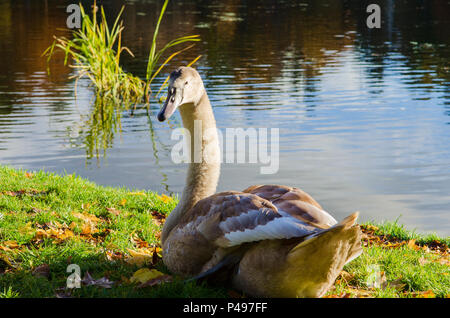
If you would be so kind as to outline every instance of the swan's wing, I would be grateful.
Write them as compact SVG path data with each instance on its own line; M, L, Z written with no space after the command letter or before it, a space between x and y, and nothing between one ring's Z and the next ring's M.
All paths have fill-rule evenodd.
M278 210L286 213L299 220L318 228L326 229L336 224L337 222L332 216L322 209L322 207L307 193L298 188L279 185L255 185L244 190L243 192L254 194L267 200L277 207Z
M294 237L304 237L322 230L298 218L293 217L289 212L281 211L269 201L261 197L250 193L236 192L225 192L219 193L199 201L191 210L187 217L183 221L186 226L193 227L199 232L208 240L215 243L218 247L228 247L240 245L244 243L270 239L286 239Z
M282 198L285 199L294 199L302 201L310 204L322 210L322 208L319 203L314 200L309 194L298 188L281 185L253 185L242 191L245 193L252 193L272 202Z

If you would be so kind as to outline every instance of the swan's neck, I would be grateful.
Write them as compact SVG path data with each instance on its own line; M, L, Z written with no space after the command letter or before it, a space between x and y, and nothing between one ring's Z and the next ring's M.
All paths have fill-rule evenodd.
M167 238L170 232L184 214L192 208L198 201L215 193L220 173L220 152L219 143L214 115L206 91L197 105L191 104L185 104L179 108L183 123L184 128L188 130L187 139L190 143L191 162L188 169L185 186L179 203L166 220L162 234L162 243Z

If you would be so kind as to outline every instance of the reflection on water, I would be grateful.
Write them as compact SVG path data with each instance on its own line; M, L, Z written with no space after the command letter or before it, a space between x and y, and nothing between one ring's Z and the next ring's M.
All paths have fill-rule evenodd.
M260 165L224 164L218 190L239 189L258 183L277 183L300 186L310 193L338 218L359 209L364 220L396 219L412 228L449 235L450 205L450 80L449 70L450 42L449 1L377 1L382 9L383 22L381 30L368 30L365 25L366 11L362 1L284 1L266 0L250 5L242 0L221 1L171 1L161 27L160 42L186 34L201 34L202 42L172 63L172 67L186 63L202 53L203 57L197 64L212 102L219 127L280 127L280 171L273 175L259 175ZM51 42L53 34L63 34L66 16L65 6L72 1L9 1L0 3L0 162L28 169L45 169L58 172L74 172L102 184L152 189L169 193L179 193L183 186L186 166L173 164L170 158L171 147L175 142L170 139L171 128L181 126L178 114L171 122L162 124L154 119L160 105L152 104L148 113L144 107L133 113L101 114L92 102L94 95L87 82L80 81L75 102L73 81L67 79L72 70L62 66L62 55L50 63L51 75L46 75L46 61L39 56ZM125 1L123 44L130 48L137 57L125 59L124 69L142 77L145 73L146 59L161 1L131 1ZM106 12L114 18L124 1L104 2ZM114 127L103 119L121 115L120 126Z

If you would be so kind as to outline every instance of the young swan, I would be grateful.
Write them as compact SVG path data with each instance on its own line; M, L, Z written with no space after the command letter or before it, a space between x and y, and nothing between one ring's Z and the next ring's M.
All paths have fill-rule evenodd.
M220 173L219 146L213 112L201 78L196 70L189 67L180 67L170 75L167 99L157 116L160 121L165 121L179 108L184 126L190 133L191 154L210 159L190 163L185 186L180 202L168 217L164 225L162 235L163 261L172 272L186 276L222 278L248 295L267 297L321 297L333 283L345 264L361 254L361 233L356 221L358 213L354 213L338 223L309 195L298 188L279 185L254 185L242 191L230 191L214 194ZM195 136L194 126L200 122L200 136ZM194 140L201 141L201 150L194 146Z

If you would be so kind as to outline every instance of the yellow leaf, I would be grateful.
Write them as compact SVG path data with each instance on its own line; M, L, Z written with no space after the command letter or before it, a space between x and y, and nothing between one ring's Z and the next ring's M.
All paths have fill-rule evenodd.
M0 253L0 262L1 260L0 265L2 262L5 263L8 267L12 267L12 265L9 259L6 255Z
M18 229L18 232L22 234L26 234L25 235L34 233L34 230L31 225L31 222L29 222L23 227Z
M92 214L86 213L84 213L72 212L72 215L84 221L85 222L90 222L95 223L100 222L103 220Z
M139 282L143 284L144 283L148 282L148 281L164 275L163 273L158 271L154 269L142 268L135 272L131 278L130 277L130 282Z
M411 249L416 250L416 251L420 249L420 247L415 244L415 240L413 239L411 240L409 240L407 246Z
M38 239L46 238L50 237L50 234L46 232L47 231L41 229L37 229L36 231L35 238Z
M419 298L434 298L436 297L433 291L432 290L429 290L421 292L416 292L412 293L413 296Z
M34 174L32 173L26 172L25 175L26 178L33 178L34 176Z
M15 241L10 240L8 241L4 241L2 244L7 247L11 249L18 248L19 246L17 242Z
M61 240L65 240L74 236L74 235L72 231L68 229L64 229L63 231L62 229L62 233L59 233L56 237Z
M131 195L137 195L143 196L147 195L143 192L132 192L128 194Z
M123 206L126 204L127 200L125 199L121 199L123 200L119 201L119 204Z
M127 249L131 257L130 257L125 261L129 264L140 266L144 266L146 264L151 264L153 259L152 257L152 253L147 253L143 251L136 251L129 249Z
M82 226L82 233L80 234L86 235L93 234L99 232L99 230L91 223L84 223Z
M167 203L173 200L172 197L170 197L164 194L160 195L162 196L158 195L157 195L159 199L165 203Z

